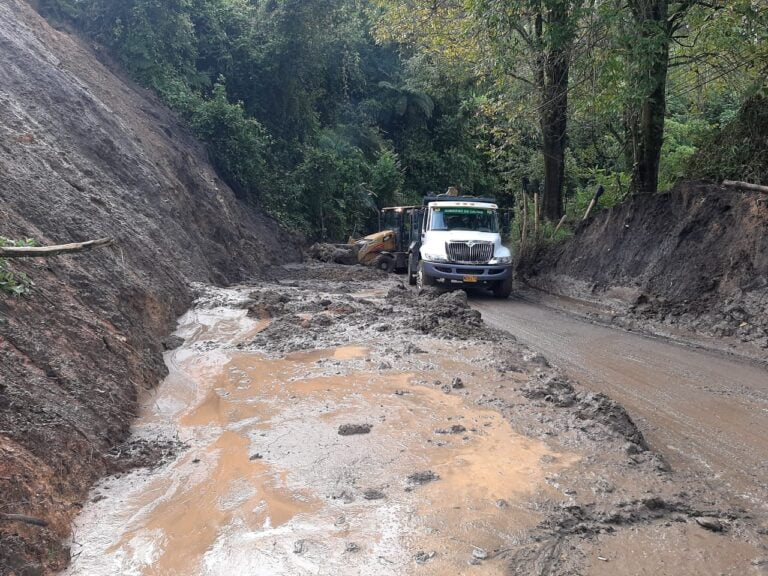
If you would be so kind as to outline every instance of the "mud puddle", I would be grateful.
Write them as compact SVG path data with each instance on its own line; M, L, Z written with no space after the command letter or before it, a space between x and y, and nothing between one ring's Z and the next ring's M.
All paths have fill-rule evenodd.
M175 462L154 471L139 471L102 482L76 523L72 545L73 561L66 576L149 575L404 575L505 574L504 556L543 516L535 502L561 498L546 482L546 477L576 462L576 456L552 452L545 443L516 434L498 412L477 407L465 398L426 384L423 373L398 371L380 363L377 342L293 354L280 358L234 349L234 345L264 329L269 320L250 318L244 310L224 306L189 312L181 321L178 333L186 343L166 356L171 375L146 402L134 434L140 437L176 437L190 446ZM463 365L461 359L435 354L428 378L446 381Z

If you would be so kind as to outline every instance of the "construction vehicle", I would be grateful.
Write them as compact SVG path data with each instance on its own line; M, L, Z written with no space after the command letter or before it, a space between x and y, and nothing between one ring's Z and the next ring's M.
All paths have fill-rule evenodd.
M419 231L420 220L416 220L420 215L421 207L417 206L384 207L379 214L379 231L354 242L357 248L358 261L362 264L372 266L387 272L408 270L409 249L414 245L414 234Z

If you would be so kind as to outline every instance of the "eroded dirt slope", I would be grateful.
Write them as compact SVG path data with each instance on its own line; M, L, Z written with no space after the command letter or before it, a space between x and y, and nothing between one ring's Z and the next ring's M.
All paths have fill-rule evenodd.
M768 359L768 196L699 183L684 183L670 193L638 197L616 208L599 213L588 223L578 228L574 237L551 252L525 272L526 279L533 286L552 293L607 305L615 321L627 326L637 326L667 333L682 330L717 339L735 349L756 357Z
M124 81L98 62L90 48L76 38L53 30L22 0L2 0L0 8L0 236L34 238L45 244L110 236L118 238L116 247L84 255L12 264L35 280L31 295L16 301L0 295L0 514L24 514L48 521L46 528L0 519L0 574L33 574L64 566L68 553L60 544L91 482L109 469L106 453L126 436L140 390L153 386L164 373L161 339L192 300L189 281L224 283L252 276L275 258L299 259L293 240L285 236L273 221L239 204L207 163L204 153L168 110L147 93Z

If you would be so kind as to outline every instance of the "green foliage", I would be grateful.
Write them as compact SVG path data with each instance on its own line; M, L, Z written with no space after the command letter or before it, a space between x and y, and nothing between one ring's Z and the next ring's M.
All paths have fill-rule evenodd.
M748 100L732 120L712 130L703 138L699 151L691 156L688 163L684 167L685 172L696 178L704 178L719 181L726 179L747 181L759 184L768 184L768 88L757 91L755 95Z
M19 297L27 294L33 285L33 283L26 274L13 270L7 260L0 258L0 292L15 297ZM36 242L32 239L18 240L13 240L0 236L0 246L35 246Z
M371 192L379 208L399 204L402 199L402 193L405 180L400 161L396 153L392 150L387 149L380 152L371 170Z
M314 219L307 218L306 230L313 236L323 240L332 239L342 239L347 235L357 236L363 231L365 222L376 210L372 192L368 186L371 179L371 168L360 149L352 146L336 133L329 130L321 134L317 145L306 149L303 161L297 168L293 175L296 186L301 192L301 196Z
M246 114L242 103L230 103L227 97L227 90L224 84L218 83L214 85L210 98L204 98L192 93L182 90L173 95L165 94L183 114L198 137L207 143L212 162L222 177L234 190L239 196L259 201L261 192L268 188L271 176L268 169L267 158L270 139L259 122Z
M108 47L112 55L141 83L153 89L185 119L198 138L205 142L216 170L242 199L259 204L285 224L313 237L340 240L376 225L375 207L417 201L421 196L457 185L467 192L491 193L498 181L476 130L477 123L473 80L446 60L402 53L396 45L375 42L368 3L352 0L126 0L45 0L47 15L67 14L79 28Z
M111 0L88 0L81 3L83 24L93 37L108 47L120 62L138 81L157 89L166 79L175 77L184 78L194 75L197 54L194 28L189 12L194 6L193 0L122 0L118 3Z
M560 57L569 58L568 123L564 204L571 219L582 215L598 184L606 188L600 207L612 206L626 198L634 165L631 127L652 83L645 72L668 47L670 54L665 135L660 170L662 189L690 176L765 180L764 122L757 106L740 111L745 98L763 84L768 58L768 13L752 0L725 2L716 10L704 2L668 1L670 28L635 12L648 3L632 0L622 3L550 0L273 0L37 0L41 10L50 17L71 22L100 43L141 83L153 89L182 116L205 145L218 172L242 199L260 205L286 225L313 237L340 240L375 226L375 207L416 202L424 195L457 186L467 194L494 195L507 205L515 205L523 180L544 182L543 113L552 100L543 96Z
M40 12L47 17L59 21L72 21L76 20L81 16L81 12L78 0L36 0L33 3Z

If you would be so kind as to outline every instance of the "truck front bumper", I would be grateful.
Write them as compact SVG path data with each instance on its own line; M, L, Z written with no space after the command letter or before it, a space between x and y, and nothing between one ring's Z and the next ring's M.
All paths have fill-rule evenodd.
M468 277L473 278L475 283L492 282L505 280L512 275L512 265L464 265L449 263L441 263L431 262L424 260L424 270L427 275L439 279L458 282L465 282Z

